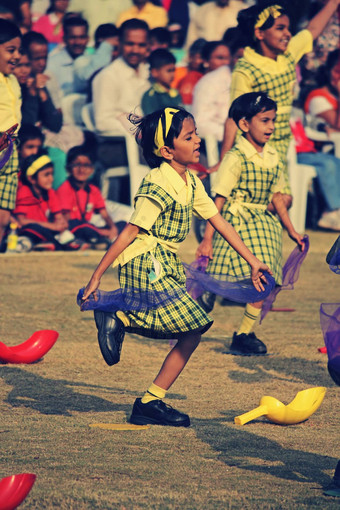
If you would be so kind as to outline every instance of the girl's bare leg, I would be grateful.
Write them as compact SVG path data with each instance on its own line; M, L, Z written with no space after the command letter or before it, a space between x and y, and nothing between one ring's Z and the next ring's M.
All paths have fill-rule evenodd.
M201 333L189 333L182 337L168 354L164 361L158 374L153 383L167 391L180 374L190 358L192 354L199 344L201 337Z

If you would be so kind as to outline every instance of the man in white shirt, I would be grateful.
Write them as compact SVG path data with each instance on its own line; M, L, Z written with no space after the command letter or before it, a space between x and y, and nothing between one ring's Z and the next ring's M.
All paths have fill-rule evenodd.
M192 43L197 39L202 38L209 41L222 39L223 35L228 28L233 27L237 25L237 15L240 10L248 7L246 2L239 0L215 0L206 3L197 8L191 18L189 25L186 43L186 48L189 48Z
M120 56L109 65L97 74L93 81L92 88L94 121L97 132L102 135L117 136L126 135L131 127L127 117L131 113L142 114L140 105L143 94L150 88L149 75L149 69L145 62L148 51L148 25L142 20L133 19L124 22L120 28Z

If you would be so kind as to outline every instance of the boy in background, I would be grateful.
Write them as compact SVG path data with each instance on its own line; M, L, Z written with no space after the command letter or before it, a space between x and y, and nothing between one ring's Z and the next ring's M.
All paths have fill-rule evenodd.
M178 91L170 86L174 78L176 66L176 60L172 53L168 50L159 48L151 53L148 60L150 65L150 72L153 83L152 87L143 94L141 105L142 109L145 115L149 114L157 110L167 107L172 107L176 108L181 105L181 97Z

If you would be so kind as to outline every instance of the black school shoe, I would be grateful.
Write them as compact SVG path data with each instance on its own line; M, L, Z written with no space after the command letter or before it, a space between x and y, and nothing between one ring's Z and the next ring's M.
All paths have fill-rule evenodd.
M141 398L136 398L130 418L130 423L141 425L150 424L180 427L190 427L190 419L188 415L180 412L165 403L161 400L154 400L144 404L141 402Z
M208 292L204 292L204 293L196 299L198 303L203 309L206 313L210 313L213 310L216 298L216 294L215 294Z
M258 355L256 356L263 355L267 354L267 349L264 343L256 337L256 335L252 332L248 334L242 333L238 335L234 331L232 343L230 347L229 352L234 355L241 355L245 356Z
M98 341L101 352L106 363L110 366L117 364L120 360L120 355L125 334L125 329L122 321L118 319L115 313L111 312L106 312L95 310L94 315L96 325L98 332Z

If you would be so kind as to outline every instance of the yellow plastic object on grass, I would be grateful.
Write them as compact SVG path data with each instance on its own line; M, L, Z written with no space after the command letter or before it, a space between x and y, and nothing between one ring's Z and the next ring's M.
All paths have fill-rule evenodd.
M277 424L285 424L283 425L296 424L302 422L309 418L320 406L326 393L326 387L315 387L298 392L292 402L287 405L284 404L274 397L268 396L263 396L260 401L260 406L244 414L235 417L234 421L236 425L243 425L261 416L264 416L271 421Z
M142 430L149 429L151 425L138 425L127 423L113 424L115 423L97 423L95 424L90 424L89 426L93 428L99 428L107 430Z

